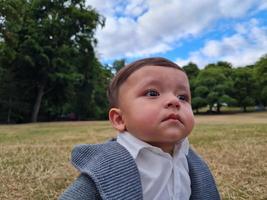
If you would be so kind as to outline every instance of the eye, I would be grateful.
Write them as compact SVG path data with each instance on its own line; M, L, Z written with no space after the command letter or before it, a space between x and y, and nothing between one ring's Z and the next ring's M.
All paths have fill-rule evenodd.
M186 95L178 95L178 99L182 101L189 101L189 97Z
M145 96L156 97L154 96L159 96L160 95L158 91L156 90L150 89L145 92Z

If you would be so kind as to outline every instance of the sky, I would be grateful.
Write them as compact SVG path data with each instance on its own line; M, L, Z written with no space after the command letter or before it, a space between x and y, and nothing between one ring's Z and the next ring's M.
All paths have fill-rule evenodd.
M97 56L103 64L112 64L115 59L126 59L126 62L131 62L140 58L160 56L171 60L182 66L192 62L196 64L201 68L210 63L215 63L219 61L226 61L231 63L235 67L240 67L253 64L262 56L267 53L267 0L188 0L184 1L180 0L86 0L87 4L91 6L106 19L104 28L98 28L95 35L98 41L96 49Z

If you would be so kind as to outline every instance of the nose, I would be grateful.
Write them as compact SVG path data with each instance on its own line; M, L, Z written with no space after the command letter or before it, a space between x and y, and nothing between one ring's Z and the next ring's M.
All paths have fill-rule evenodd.
M178 108L180 107L180 102L177 96L176 96L172 94L173 95L168 95L168 97L166 103L166 107L169 108L169 107Z

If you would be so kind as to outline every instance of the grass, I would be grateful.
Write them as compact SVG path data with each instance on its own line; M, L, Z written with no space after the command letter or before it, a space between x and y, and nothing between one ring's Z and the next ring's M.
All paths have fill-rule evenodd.
M75 178L78 175L74 168L69 164L69 158L71 150L75 144L84 143L96 143L104 141L116 135L116 133L107 121L94 121L90 122L73 122L43 123L16 125L0 125L0 199L56 199L59 195ZM190 137L191 144L208 163L216 179L222 199L267 199L267 112L229 115L209 116L196 116L197 125Z

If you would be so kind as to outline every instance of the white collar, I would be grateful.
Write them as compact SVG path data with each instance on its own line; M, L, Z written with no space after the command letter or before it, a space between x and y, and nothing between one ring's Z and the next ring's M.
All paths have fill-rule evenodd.
M162 200L163 199L189 199L191 192L189 172L187 160L186 156L188 153L189 147L189 143L187 137L177 143L175 146L173 156L168 153L164 152L159 148L151 145L135 137L128 132L118 133L117 142L119 143L127 149L134 159L136 163L140 175L142 186L144 199Z
M151 145L137 138L130 133L126 131L124 132L119 132L117 136L117 141L123 146L127 148L127 149L133 157L135 159L136 159L139 152L143 149L148 149L154 152L164 156L170 155L169 154L162 151L163 150L159 148ZM178 156L182 154L187 155L188 155L189 147L189 142L187 137L176 143L174 150L174 156Z

